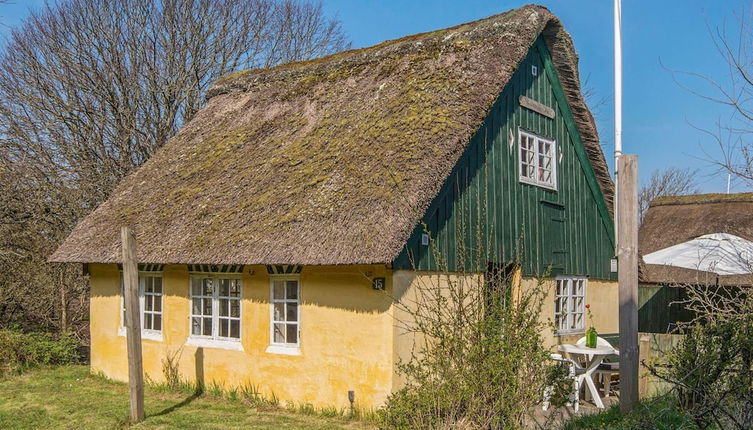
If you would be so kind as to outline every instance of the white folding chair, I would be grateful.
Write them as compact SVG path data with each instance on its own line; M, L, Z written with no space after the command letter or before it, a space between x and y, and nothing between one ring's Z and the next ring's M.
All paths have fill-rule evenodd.
M579 375L584 373L584 369L572 360L564 357L560 354L551 354L550 357L552 360L557 361L560 365L567 366L568 370L568 379L571 379L573 384L573 389L570 395L570 403L576 413L579 409L579 397L581 378L578 378ZM547 386L544 391L544 396L542 408L545 412L549 408L551 397L554 391L554 386Z
M594 373L598 376L600 384L603 386L604 394L605 399L610 396L611 388L611 380L612 376L619 373L619 362L602 362ZM597 346L601 346L605 347L614 348L606 339L597 336ZM586 341L585 335L576 342L577 345L585 345ZM588 359L590 360L594 357L589 355Z

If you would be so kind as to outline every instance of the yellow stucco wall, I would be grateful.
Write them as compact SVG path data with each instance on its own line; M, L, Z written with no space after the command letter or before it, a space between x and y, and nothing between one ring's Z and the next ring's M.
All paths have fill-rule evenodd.
M180 351L180 373L188 380L200 379L206 384L219 383L229 388L247 383L256 385L265 395L273 393L284 402L310 403L316 406L349 407L347 392L354 389L358 407L373 408L380 406L391 392L403 384L395 363L409 358L418 338L404 329L411 316L407 310L416 300L417 286L443 285L450 278L432 273L405 271L392 272L383 266L306 266L300 276L300 328L301 356L291 356L266 352L270 339L270 278L264 266L247 266L243 272L241 351L186 345L189 333L189 274L185 265L165 266L163 274L163 341L143 340L144 370L150 379L162 381L162 361L166 354ZM120 334L120 274L116 265L92 264L90 268L91 296L91 369L117 380L127 381L127 358L125 337ZM585 302L590 303L596 328L601 333L617 333L618 317L617 283L613 281L588 280ZM553 320L554 311L554 280L549 278L542 284L548 293L541 316L544 321ZM558 336L548 329L543 334L546 345L554 348L555 344L575 342L582 334ZM385 277L387 290L383 292L372 289L370 277ZM520 282L521 288L532 288L539 281L524 277ZM393 299L400 300L401 305L394 304Z
M264 352L270 343L270 277L263 265L246 267L242 276L241 351L185 345L189 334L189 275L186 266L165 266L163 274L163 341L143 340L144 369L149 378L158 381L163 379L161 365L166 354L181 349L180 370L184 378L191 380L202 379L206 385L215 382L231 387L251 382L267 395L272 392L283 401L310 403L316 406L348 407L348 390L354 390L358 407L371 408L381 405L392 388L393 324L390 305L391 277L385 266L306 266L300 276L300 356L292 356ZM120 275L116 265L90 265L91 284L91 369L117 380L127 381L127 358L125 337L119 335L120 319ZM386 277L387 292L373 290L369 277Z
M450 276L427 272L396 271L393 276L393 284L396 295L404 305L395 307L395 318L394 337L395 341L393 359L396 363L400 360L408 360L421 341L404 328L409 322L411 310L415 308L417 289L421 288L446 285L448 279L457 280L457 275ZM586 288L586 303L590 304L593 318L593 324L600 334L618 333L618 289L616 281L589 279ZM574 343L585 334L556 335L553 328L555 297L555 281L553 277L540 281L535 278L521 278L520 272L515 272L512 279L513 285L523 289L544 288L546 295L542 308L541 319L547 327L542 334L545 345L554 351L557 344ZM393 389L399 388L404 382L397 372L393 378ZM590 320L586 319L586 329L590 324ZM467 282L477 282L471 278Z
M599 334L612 334L618 332L618 317L619 313L618 288L616 281L588 279L586 289L586 303L591 305L591 312L593 319L593 324ZM553 323L554 318L555 294L555 280L553 278L544 280L541 286L546 289L547 294L542 311L542 320ZM554 349L555 344L574 343L585 334L579 333L559 336L548 328L544 334L544 344ZM524 278L522 282L523 288L533 288L539 281L533 278ZM587 328L592 324L586 315L585 327Z

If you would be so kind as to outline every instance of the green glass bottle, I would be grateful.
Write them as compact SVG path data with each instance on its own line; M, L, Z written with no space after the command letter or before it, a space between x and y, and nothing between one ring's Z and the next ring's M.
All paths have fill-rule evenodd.
M594 327L589 327L587 331L586 332L586 347L594 348L597 346L597 342L598 334Z

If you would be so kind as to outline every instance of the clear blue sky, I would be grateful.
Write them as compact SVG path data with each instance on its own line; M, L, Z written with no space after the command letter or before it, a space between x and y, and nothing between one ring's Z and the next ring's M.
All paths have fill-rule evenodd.
M709 30L724 26L731 31L735 29L740 16L750 12L750 0L623 0L624 93L623 98L623 152L638 154L641 177L644 181L654 169L672 166L699 168L701 192L725 192L727 175L715 174L716 170L706 158L719 154L717 144L693 126L711 130L718 120L724 121L730 114L729 110L688 93L676 84L667 68L702 73L724 82L728 72L709 35ZM369 46L385 40L471 21L521 6L526 2L509 0L425 0L323 0L326 11L341 20L355 47ZM612 0L560 0L540 2L552 10L564 23L565 27L572 35L581 60L580 65L581 76L596 93L598 98L607 98L607 103L595 111L604 150L611 167L613 147L613 70ZM0 5L0 35L7 34L8 28L21 22L28 9L44 4L41 0L15 0L13 5ZM733 183L733 191L743 189Z

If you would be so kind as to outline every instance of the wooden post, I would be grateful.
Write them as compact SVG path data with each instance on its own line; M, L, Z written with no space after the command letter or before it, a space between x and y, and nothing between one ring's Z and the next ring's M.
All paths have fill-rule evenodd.
M135 236L129 227L124 226L121 230L122 256L124 283L124 295L126 311L125 326L126 324L130 404L130 415L131 423L137 423L144 420L145 415L144 409L143 388L144 388L141 340L141 329L139 295L139 288L136 243Z
M638 335L638 223L637 172L637 155L623 155L619 157L618 168L619 175L618 188L619 203L618 224L618 273L619 295L620 383L620 408L623 413L629 412L636 404L638 400L638 362L639 356Z

